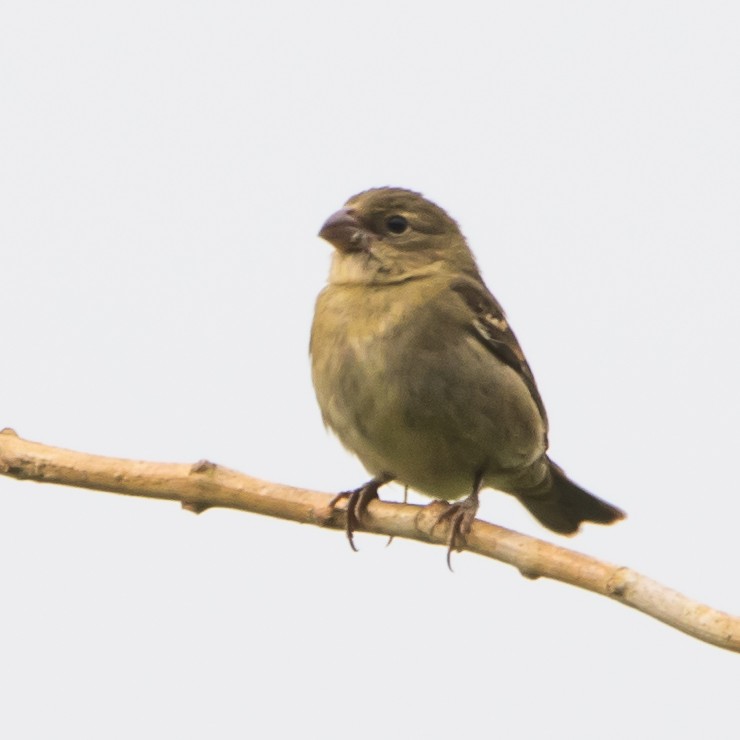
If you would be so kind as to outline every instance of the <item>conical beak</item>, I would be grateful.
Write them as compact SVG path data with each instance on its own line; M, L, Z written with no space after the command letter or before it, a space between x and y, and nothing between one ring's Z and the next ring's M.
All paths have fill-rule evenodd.
M362 251L366 245L368 235L355 215L353 209L343 208L330 216L323 225L318 235L339 250L345 252Z

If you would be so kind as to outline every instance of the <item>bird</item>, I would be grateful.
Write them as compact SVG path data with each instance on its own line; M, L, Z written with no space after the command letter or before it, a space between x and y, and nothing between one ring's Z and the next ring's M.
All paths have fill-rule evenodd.
M480 490L490 488L512 495L546 528L562 535L575 534L583 521L610 525L626 516L620 509L577 486L548 456L548 418L526 358L501 306L484 283L474 257L457 223L441 208L415 191L397 187L376 187L353 196L323 223L318 235L334 248L327 283L317 298L309 345L312 379L323 422L360 461L373 478L361 486L333 497L330 507L347 498L346 534L354 550L353 534L382 485L394 481L428 497L450 503L437 521L448 520L447 561L469 534L478 509Z

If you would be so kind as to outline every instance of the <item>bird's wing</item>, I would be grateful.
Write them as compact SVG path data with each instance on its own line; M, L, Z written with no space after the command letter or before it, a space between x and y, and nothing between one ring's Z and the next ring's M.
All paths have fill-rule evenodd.
M451 283L451 289L461 297L475 315L470 329L474 336L494 355L501 361L516 371L525 383L545 422L547 425L547 415L532 373L516 337L509 325L503 310L491 293L479 282L464 277Z

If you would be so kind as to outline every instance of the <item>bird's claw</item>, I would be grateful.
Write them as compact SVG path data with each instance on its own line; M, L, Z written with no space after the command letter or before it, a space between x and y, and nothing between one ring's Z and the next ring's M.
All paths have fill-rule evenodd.
M478 510L479 504L477 492L460 501L450 504L438 517L432 528L444 521L449 521L449 530L447 542L448 546L446 560L448 568L452 572L451 557L452 552L465 544L466 537L470 532Z
M329 503L329 509L333 510L338 502L347 498L345 532L350 545L353 551L357 551L353 536L355 531L360 527L370 501L379 498L378 489L388 481L382 478L375 478L356 489L339 493Z

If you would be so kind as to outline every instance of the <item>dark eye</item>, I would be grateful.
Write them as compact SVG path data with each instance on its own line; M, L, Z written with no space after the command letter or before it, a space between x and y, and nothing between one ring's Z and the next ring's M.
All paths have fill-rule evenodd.
M406 231L408 224L407 220L402 216L398 215L394 215L386 218L385 225L389 231L394 234L400 234Z

